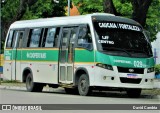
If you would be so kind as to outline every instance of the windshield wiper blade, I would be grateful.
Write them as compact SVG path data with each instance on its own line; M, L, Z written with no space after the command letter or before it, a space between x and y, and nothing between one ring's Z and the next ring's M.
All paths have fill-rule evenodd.
M102 47L109 50L113 50L122 51L126 53L130 56L132 56L129 52L123 49L112 47Z
M144 53L148 56L148 53L146 51L142 50L129 49L126 50L135 52Z

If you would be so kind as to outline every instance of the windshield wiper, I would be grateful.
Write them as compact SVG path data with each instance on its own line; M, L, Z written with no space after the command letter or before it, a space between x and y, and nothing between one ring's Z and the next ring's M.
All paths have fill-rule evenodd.
M111 47L102 47L105 48L107 50L111 50L122 51L126 53L130 56L132 55L127 51L123 49L119 48Z
M135 52L133 51L146 54L147 56L151 56L152 54L150 52L149 47L150 49L150 44L147 42L142 42L140 41L141 44L138 45L142 48L141 50L133 49L126 49L130 51L131 51ZM145 47L147 43L147 48L144 48L144 45ZM145 52L145 50L146 50L146 51ZM148 51L148 52L147 53L147 51Z
M126 50L129 51L134 52L145 53L148 57L149 55L146 51L142 50L129 49Z

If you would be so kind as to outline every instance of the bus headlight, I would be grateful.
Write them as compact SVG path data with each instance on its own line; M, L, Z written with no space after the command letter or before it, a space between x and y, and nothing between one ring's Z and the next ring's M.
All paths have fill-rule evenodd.
M155 72L154 71L154 67L149 68L147 69L147 73Z
M106 69L110 70L114 70L113 69L112 65L105 64L99 63L97 63L96 66Z

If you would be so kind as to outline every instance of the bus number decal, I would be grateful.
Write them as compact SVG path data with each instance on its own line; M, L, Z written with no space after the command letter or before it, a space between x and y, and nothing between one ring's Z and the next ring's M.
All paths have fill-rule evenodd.
M143 65L142 61L134 61L134 67L143 67Z

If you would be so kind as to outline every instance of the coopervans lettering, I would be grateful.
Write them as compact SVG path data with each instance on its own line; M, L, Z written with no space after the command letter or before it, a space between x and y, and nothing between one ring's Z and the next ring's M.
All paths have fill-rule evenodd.
M40 58L45 59L46 57L46 53L27 53L27 58Z

